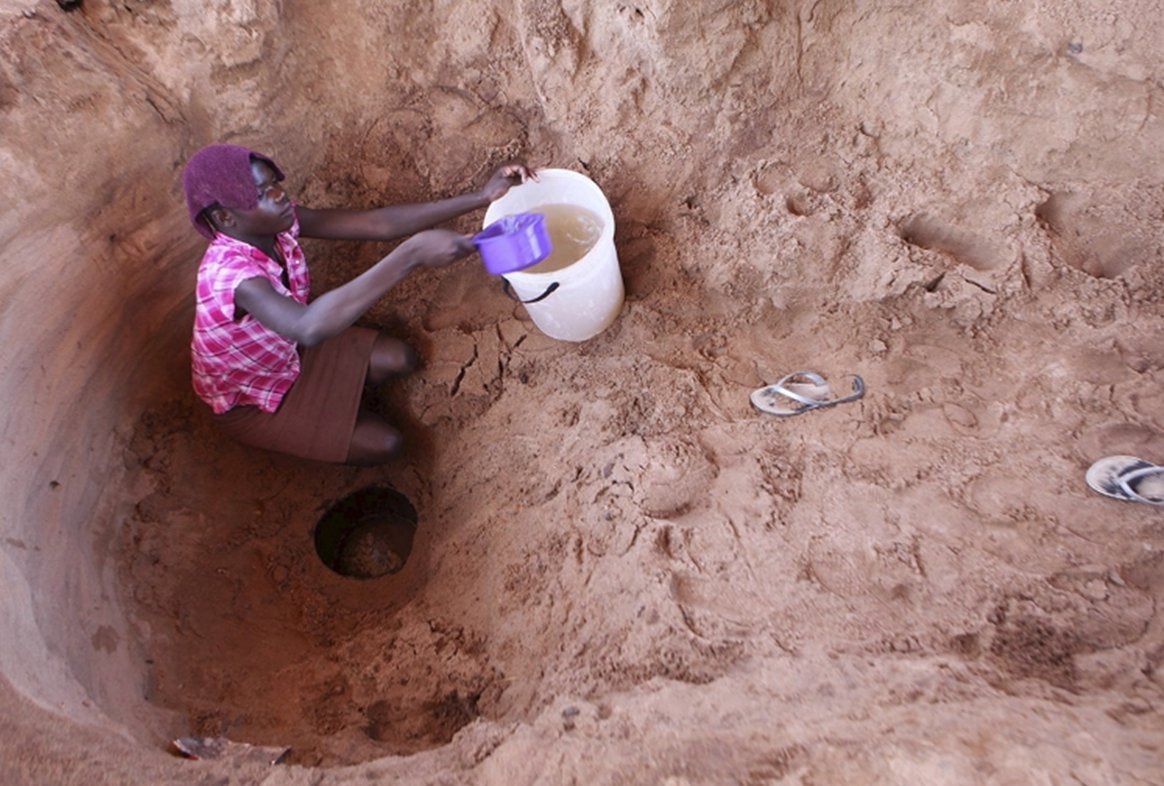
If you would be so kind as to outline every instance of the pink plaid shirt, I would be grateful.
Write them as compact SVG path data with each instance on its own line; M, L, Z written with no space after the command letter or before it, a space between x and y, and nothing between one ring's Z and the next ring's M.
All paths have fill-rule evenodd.
M270 330L248 313L236 321L234 297L237 286L247 279L265 277L277 292L306 305L309 292L309 275L304 255L297 241L300 230L297 215L293 227L277 236L276 242L287 264L290 287L284 286L281 265L253 246L218 232L204 254L197 275L195 316L192 344L192 379L195 392L219 414L241 405L254 405L265 412L274 412L300 373L300 361L295 342Z

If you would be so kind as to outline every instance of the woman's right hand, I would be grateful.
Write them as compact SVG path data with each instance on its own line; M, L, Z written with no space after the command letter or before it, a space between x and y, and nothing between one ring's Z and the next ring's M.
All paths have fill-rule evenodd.
M417 265L434 268L447 266L475 252L477 248L471 237L444 229L430 229L411 236L405 243L409 248L413 259Z

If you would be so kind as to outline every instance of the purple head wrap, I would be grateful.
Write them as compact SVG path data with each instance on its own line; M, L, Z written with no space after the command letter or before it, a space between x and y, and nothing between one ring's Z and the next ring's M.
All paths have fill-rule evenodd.
M257 207L258 199L251 169L252 160L263 161L273 168L277 182L284 179L283 173L270 158L237 145L217 144L202 148L189 159L182 174L182 182L190 219L196 230L208 238L213 239L213 232L197 218L203 210L216 204L229 209L248 210Z

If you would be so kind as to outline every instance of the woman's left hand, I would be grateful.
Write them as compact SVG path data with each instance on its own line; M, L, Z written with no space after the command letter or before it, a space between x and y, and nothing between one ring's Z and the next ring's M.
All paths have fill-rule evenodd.
M537 181L536 171L519 162L511 162L500 167L481 190L481 194L490 202L495 201L505 195L512 186L527 182L527 180Z

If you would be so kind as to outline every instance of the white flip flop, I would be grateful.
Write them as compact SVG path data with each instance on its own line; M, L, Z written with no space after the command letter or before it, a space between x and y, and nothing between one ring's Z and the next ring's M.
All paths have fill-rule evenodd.
M834 399L827 381L820 375L811 371L796 371L781 378L778 382L752 391L750 398L752 405L759 411L776 416L787 417L859 399L864 395L865 388L862 378L856 375L846 375L846 379L852 379L852 393Z
M1158 506L1164 506L1164 468L1137 457L1122 455L1116 455L1103 458L1095 462L1087 471L1085 478L1088 485L1098 493L1120 500L1138 502Z

